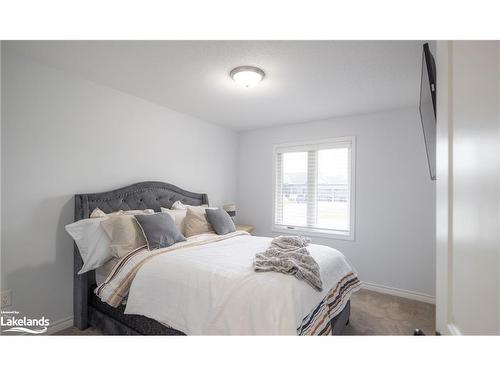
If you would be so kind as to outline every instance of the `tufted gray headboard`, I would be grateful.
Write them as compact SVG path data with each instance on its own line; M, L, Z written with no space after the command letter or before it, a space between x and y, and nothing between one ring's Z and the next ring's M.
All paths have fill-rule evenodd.
M98 207L106 213L122 210L144 209L151 208L159 213L161 207L170 208L174 202L178 200L186 204L193 205L197 205L208 204L208 198L207 194L188 192L173 185L161 182L141 182L122 188L102 193L80 194L75 195L75 221L88 218L93 210ZM91 271L79 276L77 272L81 269L83 262L75 243L74 248L74 325L81 329L87 328L88 324L88 299L91 288L95 283L95 272Z

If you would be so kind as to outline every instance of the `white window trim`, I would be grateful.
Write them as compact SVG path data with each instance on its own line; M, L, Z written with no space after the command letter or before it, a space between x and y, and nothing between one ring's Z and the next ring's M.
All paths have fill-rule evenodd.
M273 145L273 183L272 226L271 230L278 233L306 235L313 237L321 237L342 240L355 241L355 228L356 218L355 214L356 198L356 177L356 140L355 136L349 136L347 137L341 137L311 141L277 144ZM292 229L291 226L275 224L276 202L276 171L277 165L276 160L278 151L283 152L318 150L328 148L343 147L346 143L350 143L351 150L350 157L350 223L348 232L304 227L294 226Z

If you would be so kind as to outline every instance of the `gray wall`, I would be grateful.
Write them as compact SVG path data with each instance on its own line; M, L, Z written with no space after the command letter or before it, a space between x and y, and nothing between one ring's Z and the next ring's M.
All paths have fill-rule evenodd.
M334 240L322 238L313 238L313 242L331 246L341 251L350 259L364 281L387 287L402 289L431 296L435 296L435 217L434 213L435 197L434 183L430 180L420 122L417 109L411 108L375 114L338 118L310 123L258 130L241 133L239 139L238 220L256 226L256 235L271 236L278 235L272 232L273 176L273 144L356 135L356 224L354 241Z
M106 191L144 180L156 180L169 182L191 191L208 193L212 204L217 205L235 200L235 182L237 135L233 132L153 104L143 100L75 77L24 59L4 48L2 52L2 137L1 141L2 199L2 263L1 276L2 290L11 289L13 293L13 308L30 316L46 315L53 322L72 316L72 241L64 230L64 225L73 221L73 197L74 193Z

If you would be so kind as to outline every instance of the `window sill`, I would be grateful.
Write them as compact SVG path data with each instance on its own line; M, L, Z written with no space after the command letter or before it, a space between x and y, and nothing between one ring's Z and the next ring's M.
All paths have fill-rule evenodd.
M272 232L281 233L290 235L292 234L305 236L327 238L339 240L354 241L354 233L349 233L347 234L343 232L337 231L330 231L311 229L306 229L302 228L298 229L290 229L285 227L279 226L272 226Z

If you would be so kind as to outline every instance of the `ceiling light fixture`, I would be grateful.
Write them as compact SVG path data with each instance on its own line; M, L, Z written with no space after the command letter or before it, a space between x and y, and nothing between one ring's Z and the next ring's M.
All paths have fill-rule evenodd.
M254 87L264 79L265 75L264 71L259 68L251 66L241 66L233 69L230 73L231 78L238 84L244 87L249 88Z

